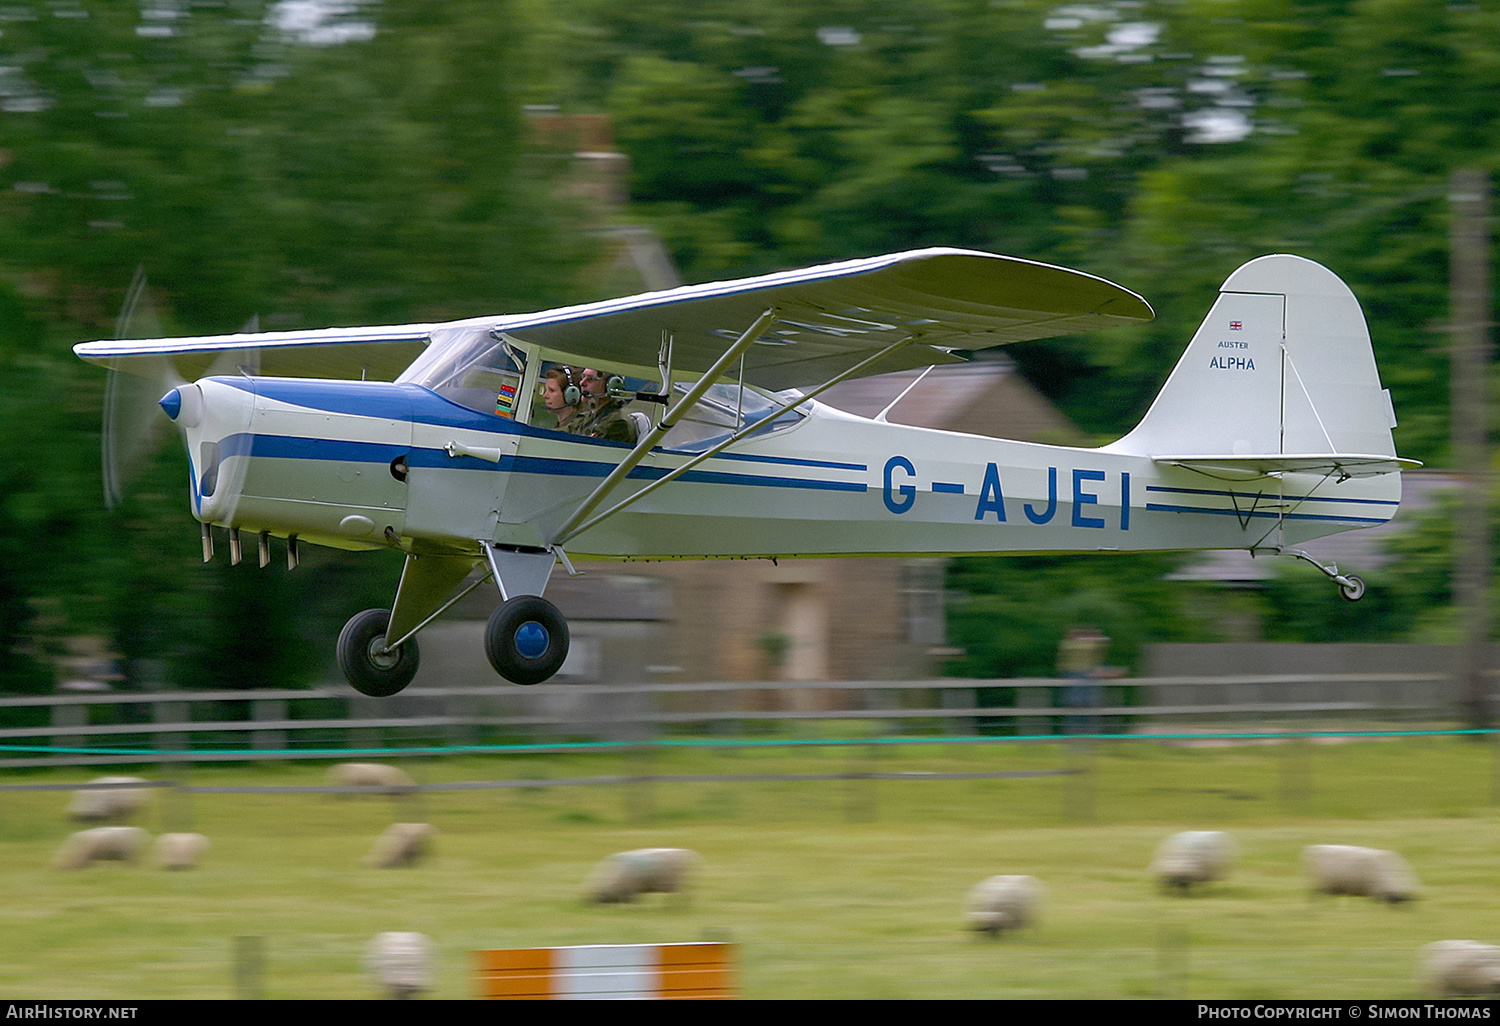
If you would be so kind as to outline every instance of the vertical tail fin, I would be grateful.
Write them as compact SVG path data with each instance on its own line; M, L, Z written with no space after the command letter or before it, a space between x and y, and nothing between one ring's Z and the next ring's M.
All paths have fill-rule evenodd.
M1217 300L1143 420L1134 430L1105 449L1155 457L1235 457L1359 455L1394 458L1394 414L1388 392L1381 386L1364 317L1355 296L1335 274L1315 262L1289 255L1269 255L1250 261L1228 276Z

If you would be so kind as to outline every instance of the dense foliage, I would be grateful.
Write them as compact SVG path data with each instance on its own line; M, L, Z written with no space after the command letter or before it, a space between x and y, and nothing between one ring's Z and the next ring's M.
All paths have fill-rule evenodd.
M109 336L135 268L145 266L164 332L232 331L254 316L264 328L439 318L595 298L594 240L557 178L566 157L527 132L525 105L607 113L632 164L629 216L655 226L690 281L928 244L972 246L1067 264L1115 279L1148 297L1160 315L1148 328L1015 348L1024 369L1088 431L1104 437L1138 418L1225 275L1250 255L1289 250L1327 263L1361 296L1402 423L1396 437L1402 454L1441 464L1446 458L1446 178L1454 167L1495 165L1500 14L1492 5L1391 0L1113 0L1081 5L1018 0L822 0L782 5L753 0L444 0L141 0L29 0L0 7L0 429L11 457L0 471L0 688L46 686L29 654L69 634L107 633L137 672L230 684L278 682L313 676L329 630L366 595L383 602L395 565L321 554L304 575L192 567L198 543L180 508L181 458L164 452L118 511L99 509L96 460L102 375L71 357L72 342ZM1118 636L1197 636L1159 579L1169 560L1102 581L1081 562L1029 560L961 565L952 583L971 598L955 629L982 635L1004 601L1035 611L1029 593L1120 609ZM1389 631L1437 619L1446 594L1397 587ZM1287 590L1273 590L1279 631L1317 633ZM985 667L1035 666L1020 642L983 645ZM1022 636L1061 630L1050 611Z

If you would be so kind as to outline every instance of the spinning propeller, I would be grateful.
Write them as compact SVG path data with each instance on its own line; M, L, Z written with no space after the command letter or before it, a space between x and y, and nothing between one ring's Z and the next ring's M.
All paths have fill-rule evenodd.
M128 481L139 471L142 461L159 447L165 422L156 403L165 393L186 382L166 356L132 359L129 372L112 365L108 371L103 414L102 451L103 481L107 508L114 509L122 503ZM117 319L115 337L119 339L133 337L133 329L140 328L134 335L161 336L161 327L150 294L144 269L138 265Z
M109 366L105 396L102 437L102 466L106 505L113 510L123 502L129 482L139 471L143 462L160 447L167 422L172 421L183 434L198 422L203 401L183 370L196 377L258 372L259 351L241 350L219 354L208 367L177 356L182 366L169 355L137 355L117 360ZM115 338L160 337L162 333L143 267L137 267L116 323ZM240 466L228 480L218 474L218 457L215 451L211 473L222 500L214 521L232 524L244 467ZM211 558L213 547L209 525L203 524L205 562ZM230 526L232 562L239 563L238 529ZM184 400L197 399L198 412L190 417L182 416ZM259 318L255 315L242 330L246 332L259 332ZM265 565L267 539L261 538L261 564ZM295 546L289 550L289 565L296 566ZM203 482L195 481L201 491Z

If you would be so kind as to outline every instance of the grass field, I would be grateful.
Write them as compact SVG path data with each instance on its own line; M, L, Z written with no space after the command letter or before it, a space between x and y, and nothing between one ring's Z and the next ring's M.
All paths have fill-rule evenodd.
M313 794L158 793L140 824L152 831L194 829L214 844L203 868L182 874L114 864L71 873L49 869L51 855L69 831L66 791L0 791L0 994L10 998L215 998L235 996L234 938L262 938L265 997L342 998L375 996L359 960L368 938L383 930L422 930L442 952L436 997L471 996L470 952L478 948L725 939L738 943L741 993L748 998L983 998L987 997L1416 998L1416 949L1443 937L1500 941L1500 822L1490 801L1494 764L1491 746L1459 739L1417 739L1188 749L1141 742L1102 746L1090 757L1056 744L676 751L653 755L470 756L403 762L424 783L527 779L527 788L435 791L416 799L344 798ZM1405 853L1425 885L1424 900L1402 909L1351 899L1308 902L1297 859L1306 843L1351 843L1393 848ZM689 846L705 857L696 891L685 909L654 896L631 906L585 907L577 895L592 864L613 851L644 846ZM1233 878L1190 900L1159 895L1145 875L1154 845L1168 832L1182 828L1231 830L1243 851ZM1040 926L994 942L967 934L960 913L967 888L992 873L1029 873L1045 881L1050 899ZM563 787L545 781L608 774L704 775L862 772L959 772L1064 769L1082 773L1001 780L712 781ZM374 870L360 864L377 834L393 820L426 819L440 830L435 858L411 870ZM324 767L307 762L200 766L178 780L193 787L322 784ZM0 785L89 780L91 770L8 771Z

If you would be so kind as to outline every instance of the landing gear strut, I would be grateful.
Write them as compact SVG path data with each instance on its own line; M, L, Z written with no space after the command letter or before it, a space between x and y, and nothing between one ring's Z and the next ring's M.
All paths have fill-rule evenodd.
M358 692L371 697L388 697L401 691L411 682L418 669L419 653L415 639L409 639L394 648L386 648L386 635L391 613L384 609L370 609L357 614L348 621L342 630L337 643L338 662L347 680Z
M1315 566L1338 585L1343 598L1352 602L1358 601L1365 594L1366 586L1360 577L1353 575L1343 575L1339 573L1336 564L1323 565L1305 551L1299 550L1285 550L1287 554L1303 560Z
M506 601L493 612L487 626L485 638L486 653L494 669L503 677L517 684L530 685L546 680L559 670L567 656L570 638L566 620L553 604L535 595L520 595Z

